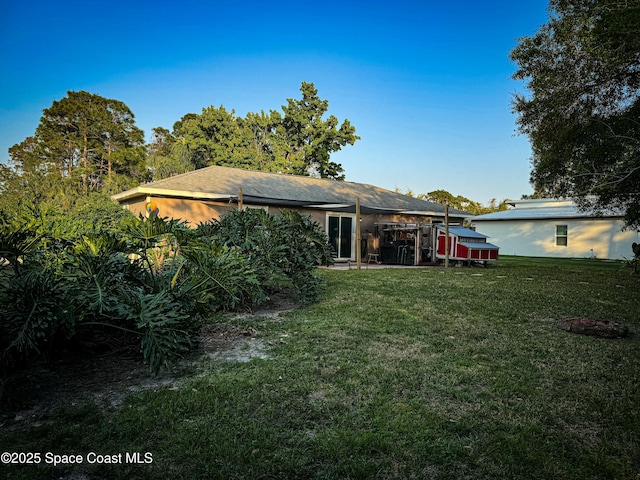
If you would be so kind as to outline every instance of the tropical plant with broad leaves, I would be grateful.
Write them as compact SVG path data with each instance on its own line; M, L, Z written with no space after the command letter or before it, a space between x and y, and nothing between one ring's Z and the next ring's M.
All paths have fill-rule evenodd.
M141 336L141 350L152 371L157 373L163 368L168 369L187 352L189 351L192 345L191 340L193 329L189 324L189 316L178 308L179 306L172 297L170 292L153 293L145 294L139 291L134 291L132 304L128 305L127 320L131 321Z
M113 235L104 235L96 237L84 237L64 252L64 260L59 269L60 278L67 286L67 292L78 308L77 320L80 325L82 322L109 321L117 322L125 317L127 304L133 292L144 288L144 279L143 272L136 263L127 258L125 241Z
M280 216L275 217L279 225L280 240L285 247L285 256L286 260L283 271L291 283L299 300L306 304L317 301L322 289L322 283L315 273L316 265L328 265L332 262L331 253L327 236L323 229L308 216L303 215L297 211L284 211Z
M174 227L174 223L154 221L147 225L145 219L140 219L130 230L137 233L136 243L115 235L86 236L74 241L38 237L36 221L30 223L4 222L2 228L3 267L0 272L0 329L2 334L0 370L5 373L10 366L22 363L31 358L46 358L62 344L81 341L88 329L107 337L109 331L124 331L139 337L144 358L155 372L167 365L190 343L189 333L187 302L179 302L171 291L171 282L165 281L168 275L159 275L157 266L150 263L149 256L138 248L132 258L132 248L146 241L149 246L156 232L165 232ZM176 355L170 352L174 347Z
M87 341L109 344L116 331L138 340L143 357L154 373L168 367L192 348L192 339L202 314L237 308L249 308L266 300L268 294L281 289L292 290L303 303L315 300L321 289L321 283L314 274L315 266L330 260L327 238L318 225L297 212L286 212L276 217L261 210L250 210L246 212L234 212L217 221L190 230L182 221L164 218L124 216L118 229L111 232L99 231L90 235L65 237L56 220L59 216L38 212L24 212L10 220L0 221L0 396L10 372L31 359L48 360L71 347L83 347Z
M175 266L175 262L179 260L180 248L181 244L180 240L184 241L189 237L188 228L185 223L177 220L153 216L146 218L141 215L137 218L131 217L124 219L119 230L129 243L133 255L138 255L143 263L152 283L155 283L157 274L168 268Z
M244 211L232 211L225 215L221 219L199 225L198 230L201 235L210 238L213 242L222 244L239 249L250 259L261 283L271 290L293 290L299 301L307 303L316 300L321 290L321 281L313 274L317 265L330 263L331 259L327 236L320 226L309 217L294 211L284 211L276 217L261 209L248 209Z
M230 309L250 306L262 303L266 298L262 285L248 257L242 253L239 249L221 245L203 239L183 251L186 261L184 271L184 282L181 286L181 290L188 292L198 306L216 309Z

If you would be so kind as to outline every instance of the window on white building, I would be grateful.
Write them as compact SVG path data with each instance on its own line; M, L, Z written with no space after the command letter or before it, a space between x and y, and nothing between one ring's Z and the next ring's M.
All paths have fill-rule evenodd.
M568 244L568 226L566 225L556 225L556 246L567 246Z

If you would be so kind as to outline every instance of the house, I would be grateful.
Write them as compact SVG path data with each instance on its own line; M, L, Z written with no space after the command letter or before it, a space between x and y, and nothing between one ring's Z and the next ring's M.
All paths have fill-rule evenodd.
M412 256L404 258L405 263L416 264L427 259L431 252L432 240L424 226L445 222L445 206L411 197L371 185L350 182L245 170L218 166L212 166L136 187L113 196L119 203L137 215L152 211L163 217L181 219L194 226L215 219L232 209L243 208L262 208L275 215L284 209L294 209L310 216L325 229L338 260L356 259L356 202L360 202L361 250L363 260L370 253L379 255L384 242L407 241L411 237ZM449 208L448 215L450 224L462 224L468 213ZM397 263L398 257L387 259L391 263ZM395 235L386 235L391 227Z
M474 217L473 224L500 246L502 254L526 256L616 259L633 257L631 248L632 242L640 242L640 233L636 231L625 231L622 212L608 211L598 214L591 212L580 211L575 202L570 199L528 199L508 202L514 208L503 211Z

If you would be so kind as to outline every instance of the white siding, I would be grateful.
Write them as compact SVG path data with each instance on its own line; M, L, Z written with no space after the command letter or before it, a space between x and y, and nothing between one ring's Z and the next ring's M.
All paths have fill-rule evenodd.
M500 247L500 254L510 255L549 257L565 257L582 258L594 256L603 259L616 259L629 258L633 256L631 246L633 242L640 243L640 233L632 231L622 231L623 223L621 219L604 218L606 219L588 218L582 219L558 218L560 219L528 220L510 220L494 221L490 220L474 221L478 231L490 237L490 241ZM556 246L556 225L568 225L567 246Z

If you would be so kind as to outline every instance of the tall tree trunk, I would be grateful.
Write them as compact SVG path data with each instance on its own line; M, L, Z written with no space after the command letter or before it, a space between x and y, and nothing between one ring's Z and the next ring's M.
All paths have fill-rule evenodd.
M110 143L107 148L107 178L110 179L111 179L112 168L111 155L111 148Z
M68 175L69 179L71 179L73 168L73 156L72 143L70 138L68 141L68 148L69 156L67 162L68 160Z
M83 161L85 169L85 173L83 177L83 190L85 195L89 194L88 193L88 174L89 170L88 151L88 141L87 134L88 133L84 132L83 137L84 146L83 147Z

